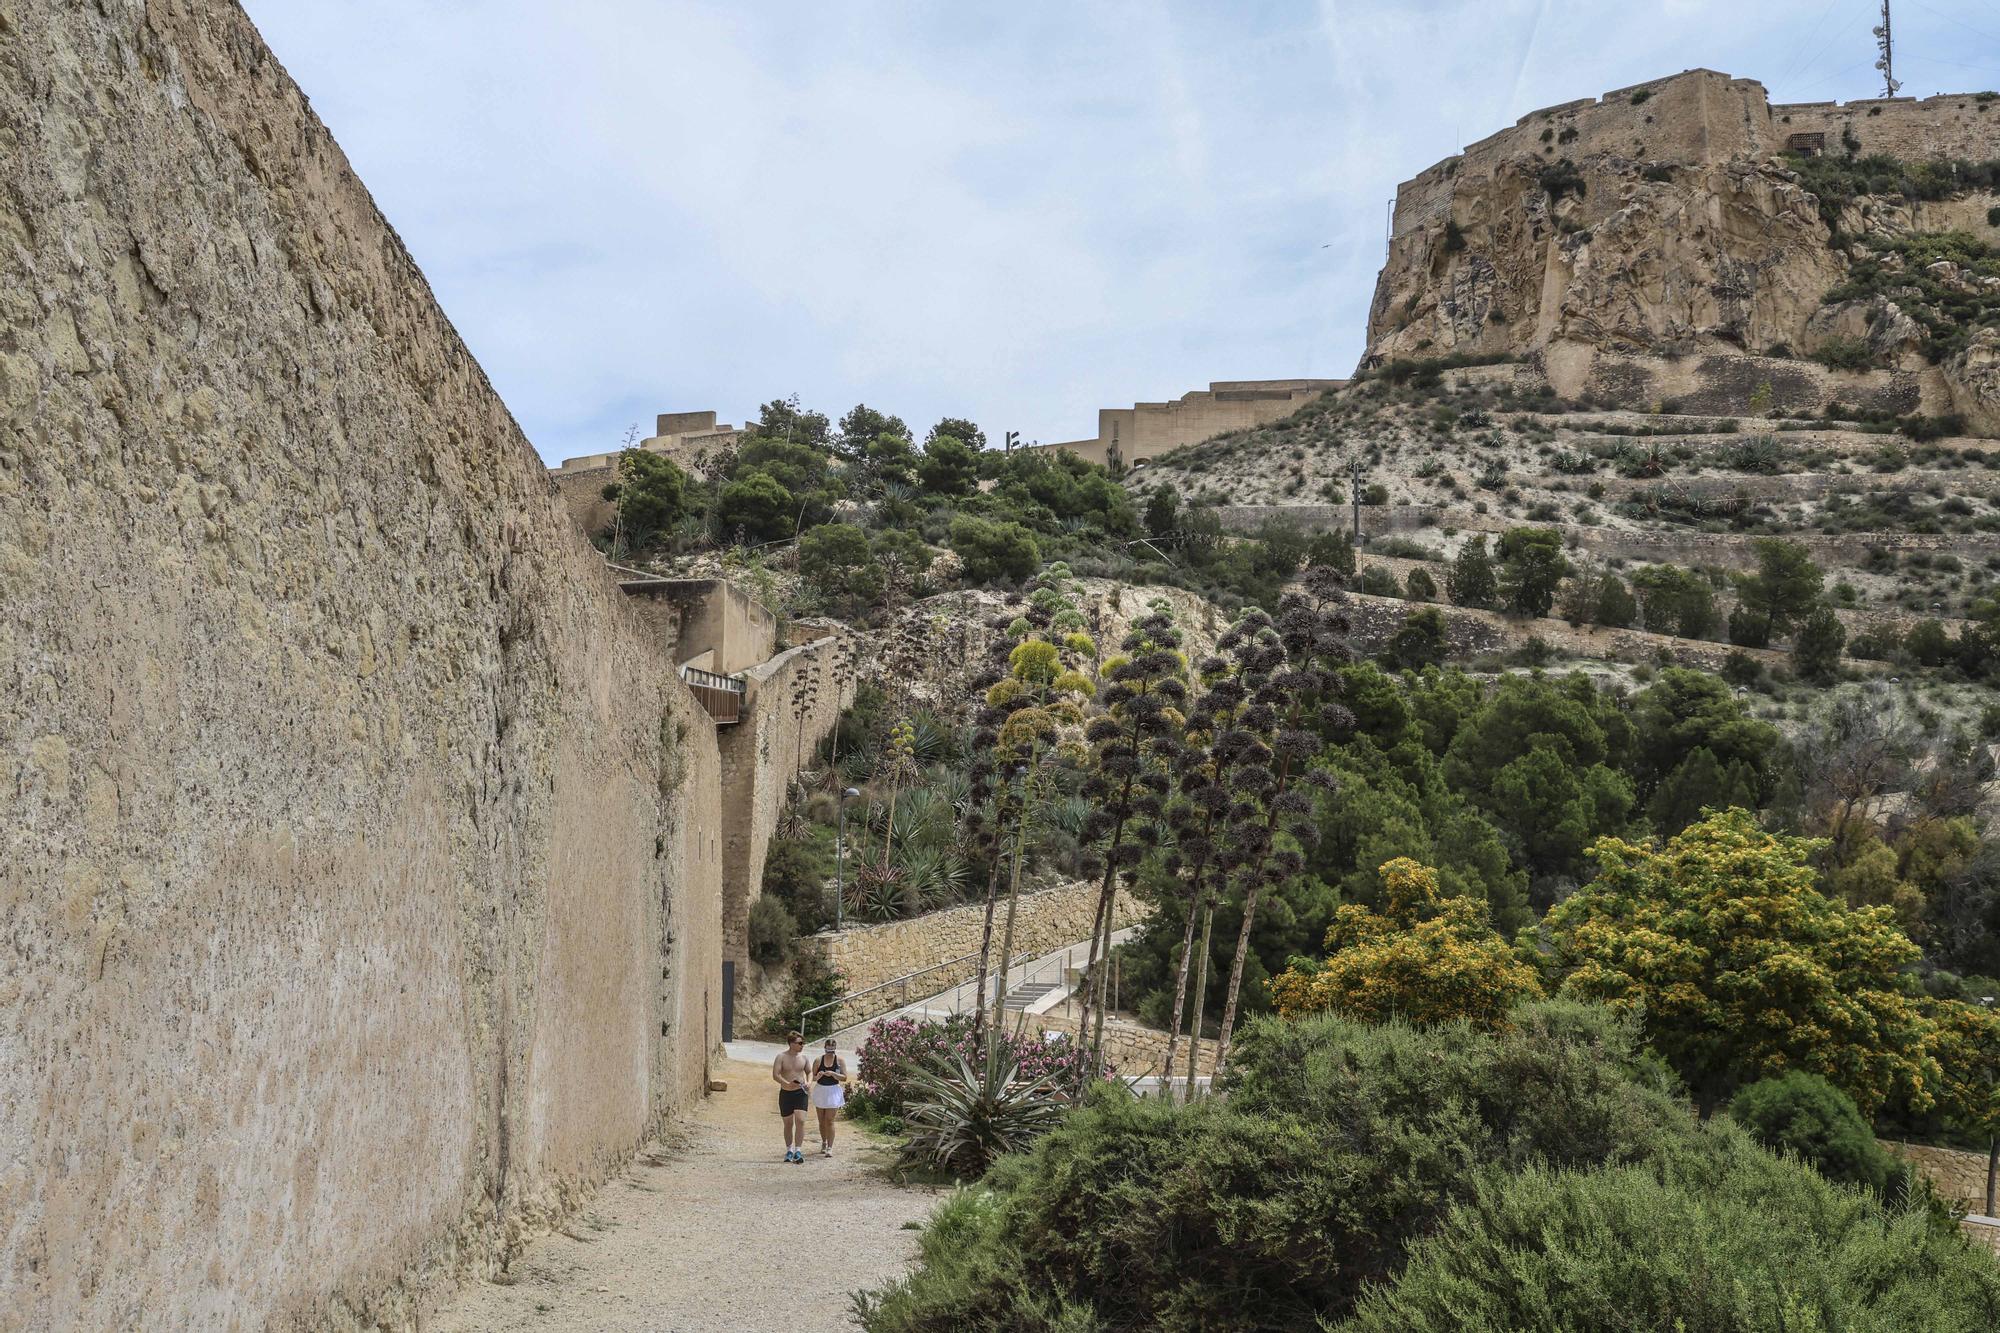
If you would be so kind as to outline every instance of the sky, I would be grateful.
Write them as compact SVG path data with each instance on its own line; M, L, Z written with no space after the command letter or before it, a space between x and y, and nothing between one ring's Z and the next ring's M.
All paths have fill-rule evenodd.
M1106 0L707 0L243 0L425 272L439 300L546 461L606 450L661 411L708 410L741 425L768 399L792 395L835 417L859 401L903 416L918 436L945 414L1042 442L1094 436L1098 407L1172 398L1214 380L1345 376L1357 362L1395 184L1529 111L1700 65L1762 80L1780 102L1876 96L1875 0L1242 0L1227 4ZM2000 88L2000 3L1990 0L1896 0L1896 71L1907 95Z

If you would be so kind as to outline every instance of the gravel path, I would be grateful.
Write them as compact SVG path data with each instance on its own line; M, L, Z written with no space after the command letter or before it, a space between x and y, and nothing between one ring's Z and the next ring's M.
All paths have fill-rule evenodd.
M877 1142L843 1121L832 1160L817 1157L816 1123L809 1131L807 1164L786 1166L769 1067L733 1061L719 1069L730 1090L712 1095L662 1142L605 1185L562 1231L534 1242L512 1266L512 1283L482 1283L461 1292L426 1325L437 1333L486 1333L490 1330L589 1331L659 1333L833 1332L852 1329L848 1292L900 1275L915 1256L916 1231L905 1226L924 1217L937 1199L931 1191L896 1187L883 1175L889 1152Z

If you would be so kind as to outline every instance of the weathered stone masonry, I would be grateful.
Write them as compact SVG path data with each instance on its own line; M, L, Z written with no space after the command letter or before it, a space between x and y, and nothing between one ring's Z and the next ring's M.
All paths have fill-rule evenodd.
M0 1328L402 1326L442 1281L490 1268L530 1228L611 1171L668 1112L700 1093L720 1011L720 766L711 726L556 499L533 453L344 158L242 13L224 0L13 0L0 6Z

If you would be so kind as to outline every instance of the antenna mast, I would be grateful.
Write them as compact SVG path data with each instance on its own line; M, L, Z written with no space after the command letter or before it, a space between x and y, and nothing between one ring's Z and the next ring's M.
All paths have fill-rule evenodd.
M1884 96L1892 99L1902 85L1893 77L1892 62L1892 37L1890 0L1882 0L1882 24L1873 29L1873 35L1877 38L1880 55L1874 66L1883 76L1885 89Z

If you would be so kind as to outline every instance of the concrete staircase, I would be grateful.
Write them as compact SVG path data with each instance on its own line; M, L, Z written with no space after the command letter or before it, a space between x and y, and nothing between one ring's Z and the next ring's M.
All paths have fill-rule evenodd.
M1027 1012L1040 1000L1059 989L1060 983L1051 981L1031 981L1018 984L1005 995L1004 1008L1009 1011Z

